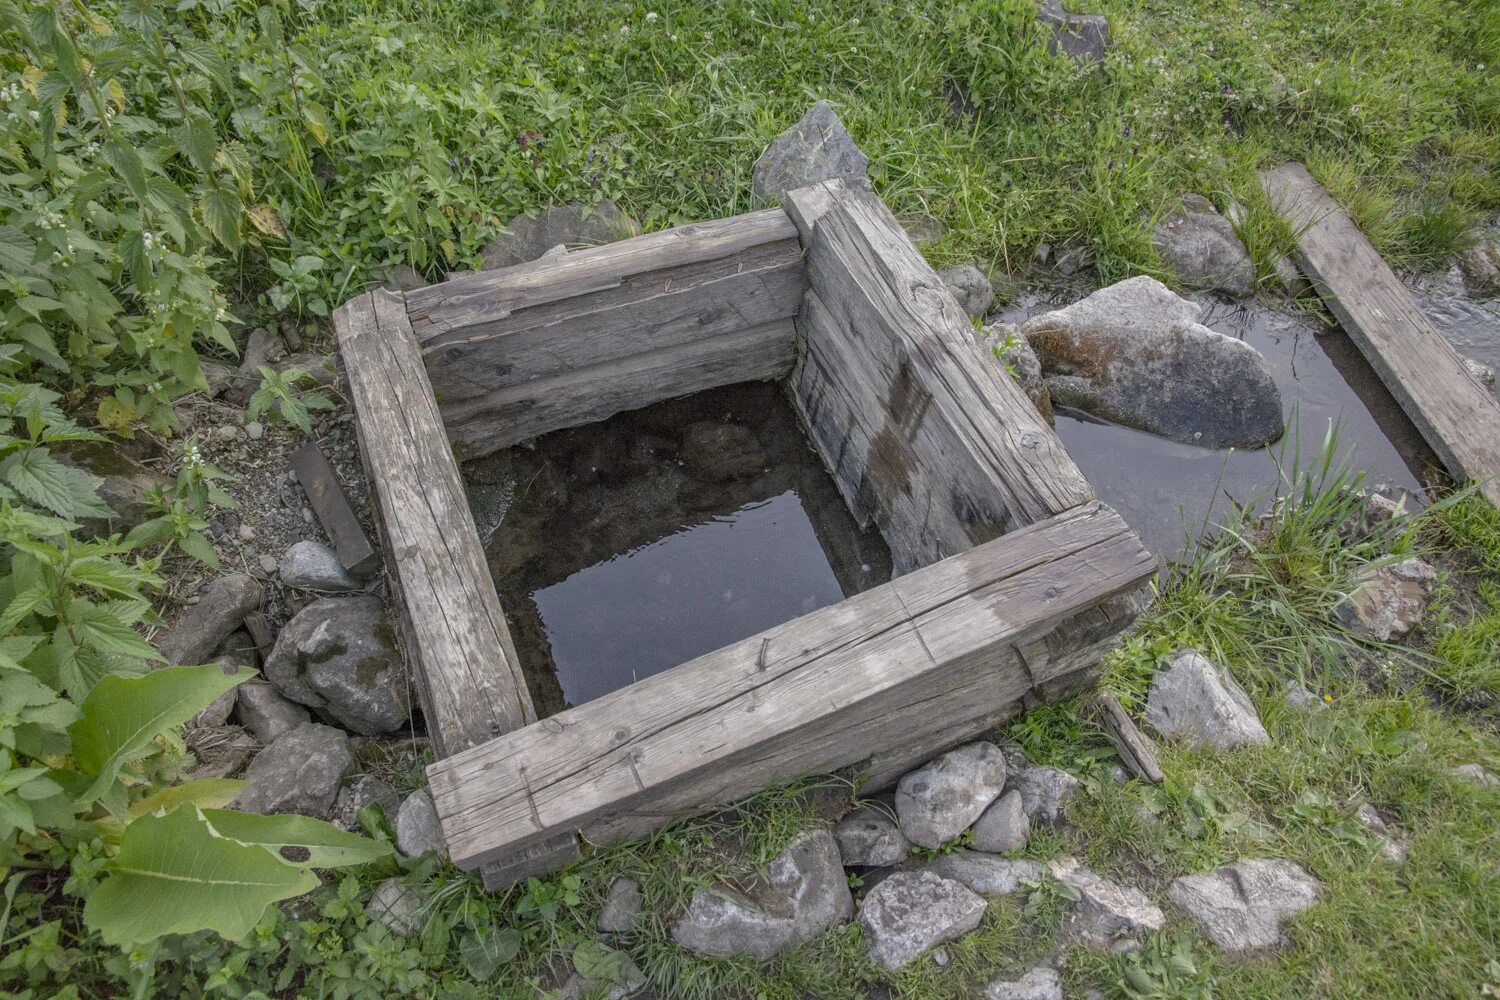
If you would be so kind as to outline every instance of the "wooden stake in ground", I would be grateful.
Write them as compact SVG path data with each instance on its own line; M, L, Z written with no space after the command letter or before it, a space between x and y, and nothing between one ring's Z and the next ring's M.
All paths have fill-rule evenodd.
M1475 378L1354 223L1300 163L1293 162L1262 173L1262 183L1273 205L1298 235L1298 263L1328 307L1455 479L1481 482L1481 493L1500 505L1500 402Z

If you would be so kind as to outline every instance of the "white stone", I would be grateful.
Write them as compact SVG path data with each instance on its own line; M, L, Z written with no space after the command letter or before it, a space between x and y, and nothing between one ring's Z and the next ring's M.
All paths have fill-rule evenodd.
M1156 675L1151 686L1144 718L1156 731L1199 748L1209 747L1224 749L1269 743L1269 738L1249 697L1225 668L1200 655L1196 650L1182 649L1175 654L1168 669Z
M994 744L978 742L952 750L902 777L896 787L895 806L901 831L910 842L932 849L939 847L963 833L1001 793L1007 777L1005 756Z
M1048 869L1052 876L1077 891L1081 895L1066 929L1071 936L1092 945L1120 952L1138 947L1144 934L1160 930L1165 926L1165 915L1143 892L1134 887L1121 885L1098 875L1074 857L1065 857L1048 862Z
M1252 859L1226 865L1206 874L1177 878L1169 887L1168 894L1224 952L1234 954L1274 948L1283 943L1282 924L1285 919L1314 905L1320 888L1315 879L1295 863L1282 859Z
M1011 980L993 979L986 988L985 1000L1064 1000L1061 979L1056 969L1044 965L1029 970L1022 978Z
M431 852L441 858L447 858L446 843L431 794L424 788L409 795L400 805L394 823L398 848L406 857L415 857Z
M901 968L933 948L962 936L979 926L987 905L983 899L961 884L926 871L899 872L882 881L867 893L860 907L859 917L871 959L889 970Z

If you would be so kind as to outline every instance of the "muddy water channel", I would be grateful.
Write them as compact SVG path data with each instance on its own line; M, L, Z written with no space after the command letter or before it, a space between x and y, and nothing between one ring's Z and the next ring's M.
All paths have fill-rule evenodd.
M1208 296L1195 299L1204 311L1200 322L1218 332L1244 340L1263 354L1282 395L1288 425L1285 437L1271 448L1246 451L1205 449L1104 422L1077 411L1059 410L1056 427L1063 442L1101 498L1117 508L1158 557L1172 558L1208 524L1220 522L1232 503L1249 504L1266 495L1278 478L1277 458L1289 464L1299 439L1305 465L1317 455L1331 421L1340 424L1340 454L1366 473L1366 483L1418 492L1436 459L1350 340L1337 327L1330 328L1316 313L1276 309L1257 303L1226 304ZM1087 293L1075 292L1046 296L1025 294L1000 315L1012 323L1069 303Z
M518 447L467 465L463 470L491 569L539 715L551 715L890 579L890 556L878 533L860 531L803 434L780 384L747 384L714 390L617 416L601 424L545 435L532 448Z

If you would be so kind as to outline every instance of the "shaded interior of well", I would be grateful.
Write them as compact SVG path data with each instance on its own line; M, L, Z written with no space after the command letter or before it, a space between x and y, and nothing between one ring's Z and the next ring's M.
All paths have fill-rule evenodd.
M621 414L601 423L561 431L466 464L461 470L492 574L539 717L557 713L891 579L890 553L876 530L858 526L806 437L781 383L746 383L707 391Z

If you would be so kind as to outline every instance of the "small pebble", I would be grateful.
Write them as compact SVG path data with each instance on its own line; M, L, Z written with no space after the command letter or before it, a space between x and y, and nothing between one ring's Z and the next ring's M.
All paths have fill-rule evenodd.
M231 424L224 424L215 429L215 436L222 441L232 441L238 438L240 434L240 429Z
M292 483L298 482L298 478L295 470L289 470L285 476L287 482Z
M304 506L301 510L301 516L304 523L311 524L313 521L313 513L311 509Z
M260 440L264 435L264 427L259 421L251 421L245 425L244 431L250 440Z
M268 574L272 574L276 572L278 567L278 560L273 556L269 554L262 554L259 558L259 564L263 571Z
M255 530L251 525L242 522L238 529L238 535L241 540L247 542L254 540L256 536Z

